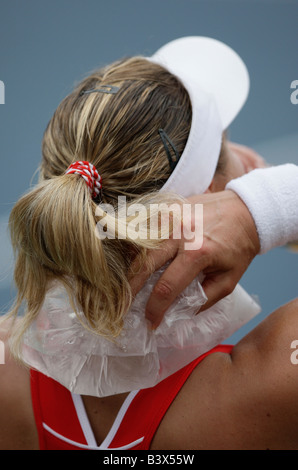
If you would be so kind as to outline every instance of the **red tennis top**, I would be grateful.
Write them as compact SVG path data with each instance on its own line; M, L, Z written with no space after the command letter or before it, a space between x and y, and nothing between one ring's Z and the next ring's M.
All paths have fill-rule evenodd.
M97 445L80 395L73 394L57 382L37 371L31 370L31 390L33 407L39 438L40 450L68 450L91 449L101 450L112 449L123 450L127 449L136 450L149 450L154 435L168 408L195 367L208 355L214 352L221 352L230 353L233 346L229 345L220 345L202 355L183 368L153 387L131 392L125 400L110 431L101 445Z

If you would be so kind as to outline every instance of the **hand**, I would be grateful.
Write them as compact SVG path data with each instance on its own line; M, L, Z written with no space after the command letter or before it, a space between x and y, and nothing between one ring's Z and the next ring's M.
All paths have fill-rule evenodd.
M139 291L153 271L158 269L168 261L173 260L156 284L148 301L146 311L146 318L151 321L153 329L159 325L165 312L178 295L186 288L199 273L203 272L205 276L202 286L208 299L207 303L202 307L200 311L207 309L222 298L231 293L253 259L259 253L260 247L259 240L254 222L246 206L233 191L226 190L216 193L211 193L189 198L189 202L193 204L203 204L203 243L201 248L197 250L185 250L185 238L164 240L161 250L151 250L148 254L148 258L146 264L137 275L130 279L133 295ZM133 263L133 270L137 268L138 260Z

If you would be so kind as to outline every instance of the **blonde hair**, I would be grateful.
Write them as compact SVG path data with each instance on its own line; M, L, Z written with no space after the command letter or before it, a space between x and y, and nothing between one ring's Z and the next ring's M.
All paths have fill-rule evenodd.
M50 281L56 279L60 280L66 287L74 305L80 305L89 326L99 334L114 337L121 332L124 316L132 300L128 271L133 259L139 254L145 261L147 249L159 247L162 240L121 238L121 227L117 225L116 238L101 240L96 236L96 227L105 213L101 208L104 203L116 205L118 196L126 196L128 203L142 202L147 207L152 203L170 201L172 196L158 192L171 173L166 152L158 131L161 127L165 131L181 156L187 140L191 121L191 104L187 93L181 83L172 75L161 67L141 57L136 57L119 61L92 73L78 84L57 108L45 131L42 144L42 158L38 184L17 202L10 215L11 240L16 256L14 276L17 292L16 301L10 315L15 318L25 302L25 311L12 339L12 353L18 358L22 335L39 313ZM96 204L90 196L88 187L80 176L64 174L70 164L78 160L88 161L94 164L101 176L103 189L100 203ZM97 92L82 94L84 90L96 89L104 85L117 86L119 90L116 95ZM173 200L180 199L173 195Z

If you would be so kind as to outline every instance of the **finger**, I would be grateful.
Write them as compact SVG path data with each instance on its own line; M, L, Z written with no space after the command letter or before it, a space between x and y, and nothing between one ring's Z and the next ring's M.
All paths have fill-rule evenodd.
M139 292L152 273L160 268L165 265L167 261L173 259L177 252L178 248L176 241L171 240L167 240L166 244L157 249L149 250L144 261L141 256L137 256L131 265L129 269L128 277L131 288L132 294L134 296Z
M193 280L205 267L207 263L206 257L202 256L200 262L191 262L189 256L185 255L185 253L178 253L176 257L162 275L154 287L147 303L145 314L146 318L151 322L153 329L157 328L161 321L166 311L177 297Z
M206 277L202 284L202 287L207 297L207 302L203 305L198 313L199 313L213 306L217 302L228 295L231 294L235 287L236 287L237 281L234 280L230 272L228 272L217 274L219 275L213 275L210 277Z

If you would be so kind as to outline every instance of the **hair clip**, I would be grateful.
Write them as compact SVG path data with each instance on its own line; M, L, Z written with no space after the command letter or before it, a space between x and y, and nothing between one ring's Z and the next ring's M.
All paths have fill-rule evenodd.
M171 140L163 129L159 129L159 134L162 140L169 162L170 167L172 171L174 170L180 158L180 156L172 141ZM170 144L170 146L174 152L177 160L173 160L169 147Z
M119 90L120 88L115 86L109 85L102 85L101 87L97 89L83 90L80 92L80 96L82 95L91 93L96 92L110 94L116 94Z

